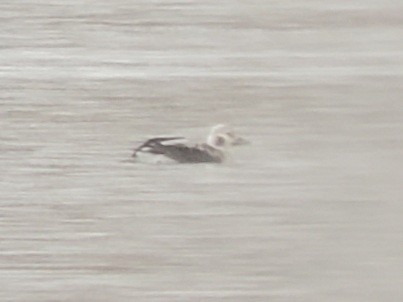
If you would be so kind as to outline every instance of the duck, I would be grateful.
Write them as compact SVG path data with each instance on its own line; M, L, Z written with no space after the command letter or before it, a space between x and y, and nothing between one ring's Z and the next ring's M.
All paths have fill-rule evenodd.
M229 147L234 146L247 144L250 142L237 135L230 126L223 124L219 124L212 127L205 143L201 143L191 146L181 143L174 143L178 140L184 139L184 137L157 137L149 139L134 149L132 157L136 158L140 152L165 156L165 157L180 163L221 163L225 161L227 157L227 152Z

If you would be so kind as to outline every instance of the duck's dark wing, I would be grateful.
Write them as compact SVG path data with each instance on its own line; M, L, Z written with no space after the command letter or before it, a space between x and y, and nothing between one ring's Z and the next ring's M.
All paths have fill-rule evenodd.
M146 141L142 144L134 149L134 151L132 155L132 157L136 157L138 152L143 152L155 154L164 154L152 147L156 144L160 144L164 142L169 141L181 139L185 139L182 137L156 137L158 138L153 138Z
M202 148L198 146L193 147L189 147L181 144L175 145L161 145L157 147L156 146L157 150L166 156L181 163L205 163L209 162L218 163L223 161L223 157L221 152L217 150L210 150L206 148Z
M183 139L183 137L159 137L157 138L149 139L134 150L133 157L136 157L138 152L141 152L155 154L159 154L163 155L180 163L218 163L222 162L224 158L224 154L220 151L211 147L206 144L197 145L192 147L187 146L183 144L163 144L166 142L174 140Z
M222 152L211 147L205 144L192 147L187 146L183 144L176 144L164 145L163 142L172 139L168 138L159 138L157 139L153 139L148 141L138 148L140 152L141 151L154 154L161 154L180 163L218 163L223 161L224 157Z

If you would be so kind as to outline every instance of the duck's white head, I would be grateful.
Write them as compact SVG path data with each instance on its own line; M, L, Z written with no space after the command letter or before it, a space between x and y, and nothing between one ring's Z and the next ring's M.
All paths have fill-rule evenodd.
M239 145L248 144L249 142L241 137L240 137L236 135L231 127L227 125L223 124L218 124L212 128L209 135L207 139L207 144L208 144L214 147L221 146L223 146L220 148L224 148L233 145Z

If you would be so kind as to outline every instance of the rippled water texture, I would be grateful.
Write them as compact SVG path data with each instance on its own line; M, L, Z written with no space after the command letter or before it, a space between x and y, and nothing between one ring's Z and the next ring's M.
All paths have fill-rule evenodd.
M100 0L96 1L3 1L0 6L0 301L7 301L297 301L403 301L402 229L403 37L403 4L398 1L290 1L161 1ZM203 140L212 125L223 122L233 125L237 132L252 141L251 145L232 149L230 162L223 165L178 165L135 163L129 160L132 148L144 139L154 135L183 135L195 141Z

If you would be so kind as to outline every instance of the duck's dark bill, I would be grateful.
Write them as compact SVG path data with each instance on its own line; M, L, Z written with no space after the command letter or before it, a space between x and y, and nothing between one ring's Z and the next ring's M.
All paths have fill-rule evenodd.
M250 141L247 140L241 137L237 137L233 143L233 145L245 145L250 144Z

